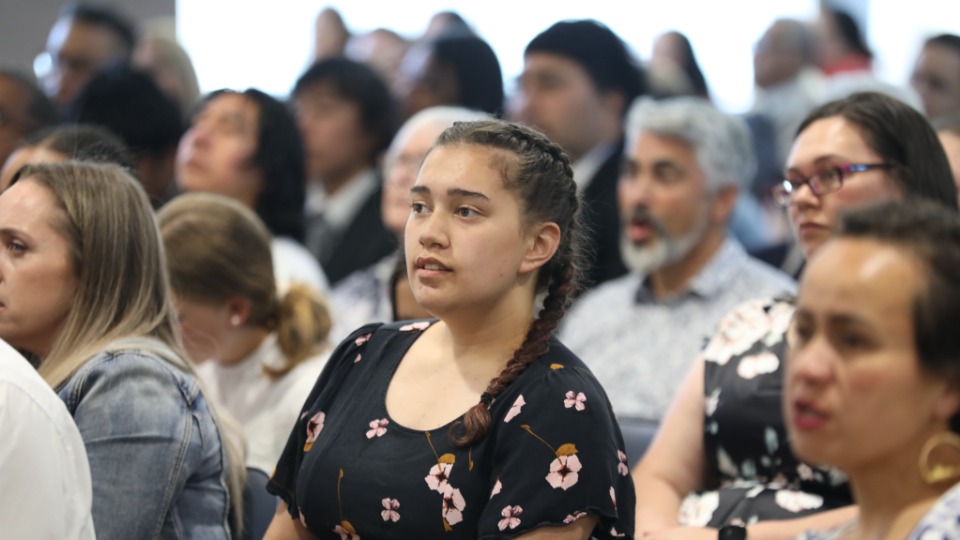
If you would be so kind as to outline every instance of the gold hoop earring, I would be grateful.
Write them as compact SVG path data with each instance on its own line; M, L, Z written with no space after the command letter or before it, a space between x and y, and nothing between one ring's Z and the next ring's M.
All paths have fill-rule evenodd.
M960 466L956 465L934 464L930 465L930 457L934 449L941 445L947 445L952 447L960 453L960 436L950 431L945 431L933 435L926 441L921 451L919 459L919 471L922 478L928 485L931 485L943 482L947 480L954 480L960 477Z

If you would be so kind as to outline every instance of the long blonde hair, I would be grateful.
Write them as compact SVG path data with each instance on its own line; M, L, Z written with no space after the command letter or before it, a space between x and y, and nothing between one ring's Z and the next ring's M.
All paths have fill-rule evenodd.
M118 165L69 162L64 163L27 165L22 169L12 181L31 181L43 186L53 194L66 217L55 225L71 247L69 255L77 278L76 294L62 329L53 342L49 354L42 358L38 371L53 388L59 388L89 360L115 343L145 338L157 341L168 354L158 355L181 371L192 374L193 370L185 358L177 332L160 234L148 199L140 184ZM207 402L221 431L228 462L228 484L235 516L242 516L242 494L245 472L241 438L218 417L213 403Z
M286 360L285 365L276 369L264 367L265 373L272 378L280 377L324 346L331 327L331 320L325 299L309 286L294 284L282 297L278 296L272 261L270 232L254 212L229 198L207 193L190 193L176 197L159 211L158 216L162 239L165 246L173 291L179 296L203 303L224 304L232 297L240 296L251 302L247 325L276 332L278 344Z

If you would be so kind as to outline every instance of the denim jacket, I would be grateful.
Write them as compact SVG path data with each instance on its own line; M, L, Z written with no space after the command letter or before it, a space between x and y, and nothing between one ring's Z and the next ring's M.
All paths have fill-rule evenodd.
M226 477L227 460L218 429L195 378L161 359L157 351L166 349L157 341L138 340L152 346L114 349L100 353L85 364L58 390L78 425L89 458L93 489L93 519L98 539L230 539L228 522L229 502Z

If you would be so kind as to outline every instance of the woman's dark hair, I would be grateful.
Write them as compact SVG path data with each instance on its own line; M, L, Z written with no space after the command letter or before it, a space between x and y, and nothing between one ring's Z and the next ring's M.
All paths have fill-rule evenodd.
M254 210L274 236L287 236L302 243L304 237L305 219L303 210L305 203L305 152L300 132L293 117L285 105L259 90L251 88L241 92L224 89L213 92L201 100L196 112L201 111L208 103L225 93L241 94L256 104L258 112L258 125L257 148L252 160L255 167L263 174L263 185Z
M560 147L535 130L518 124L495 120L457 122L441 134L434 146L476 145L501 150L515 157L502 169L505 187L519 198L524 224L552 222L557 224L561 233L559 245L553 257L539 269L536 287L538 292L547 291L541 311L531 324L523 342L498 376L490 382L479 403L470 409L461 420L452 425L449 434L452 445L469 446L483 439L490 428L489 407L493 400L532 363L548 351L550 338L562 317L569 302L580 285L583 268L581 249L583 234L580 223L580 202L569 158Z
M682 59L679 67L682 69L691 84L694 95L709 99L709 91L705 77L700 67L693 49L692 45L685 34L675 31L671 31L666 34L675 39L679 45Z
M866 43L856 21L849 13L844 10L825 6L824 11L834 23L840 37L848 49L869 59L873 59L873 54Z
M948 160L936 133L923 115L908 105L892 97L877 92L860 92L841 99L829 102L813 110L803 121L797 131L797 137L816 121L832 117L841 117L855 125L866 143L885 163L893 165L890 174L898 183L906 198L925 198L953 209L957 209L957 193Z
M454 73L458 86L458 99L449 105L456 105L485 112L494 116L500 116L503 111L504 93L502 73L498 59L489 44L481 38L474 35L460 34L450 34L439 37L431 43L431 48L434 61L440 66L446 66Z
M960 384L960 340L956 339L956 321L960 320L960 248L960 215L955 211L929 201L915 200L900 203L890 202L852 212L843 217L836 236L842 238L864 238L892 245L904 251L923 268L925 274L914 302L914 325L917 353L921 366L930 373ZM951 430L960 433L960 412L950 419Z
M374 136L376 142L368 159L371 165L375 164L381 153L387 149L397 129L398 119L397 109L387 84L380 75L367 65L343 58L328 58L315 63L296 81L292 94L295 99L321 84L327 84L343 99L356 103L360 110L360 119L364 131Z

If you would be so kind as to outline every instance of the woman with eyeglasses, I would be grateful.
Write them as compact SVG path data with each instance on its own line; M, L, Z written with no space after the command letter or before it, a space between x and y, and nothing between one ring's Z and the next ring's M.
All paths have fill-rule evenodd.
M790 451L781 406L785 334L794 313L792 298L767 298L748 302L724 317L685 380L651 447L633 472L637 495L637 537L722 538L729 540L791 538L808 529L828 529L856 516L846 478L840 471L804 464ZM898 100L878 93L860 93L825 104L811 112L800 126L787 161L785 180L773 188L774 199L787 208L794 233L805 258L811 257L827 241L843 212L874 204L915 198L928 199L956 211L957 199L947 159L933 129L921 114Z

